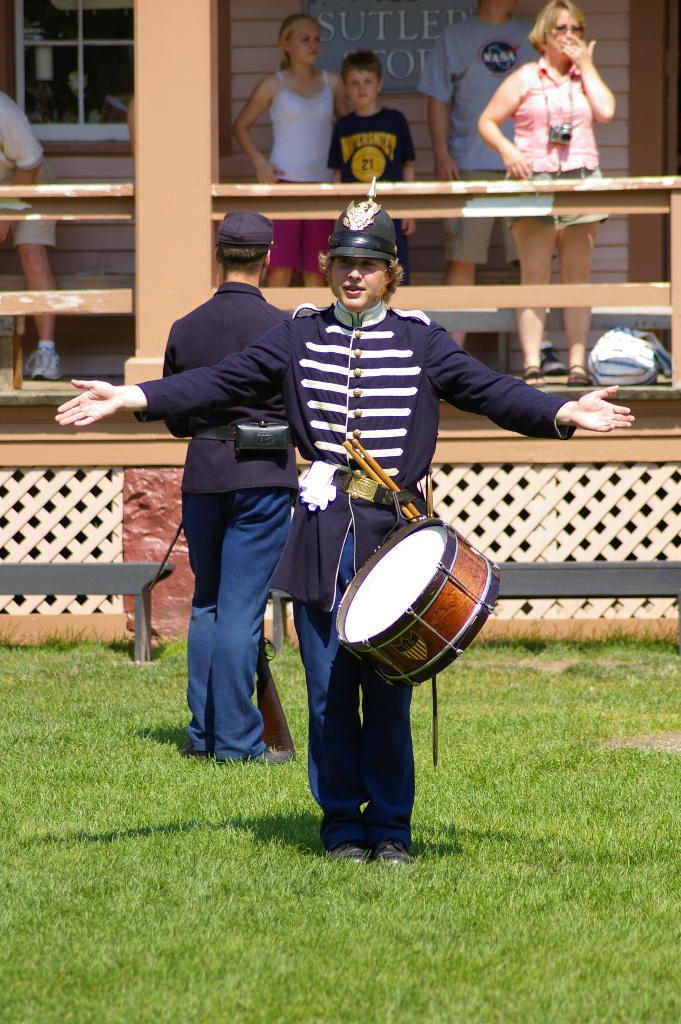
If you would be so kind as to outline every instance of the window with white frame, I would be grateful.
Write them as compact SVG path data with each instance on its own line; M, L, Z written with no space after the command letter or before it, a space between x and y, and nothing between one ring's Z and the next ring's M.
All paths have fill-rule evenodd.
M127 106L133 94L133 0L15 0L17 67L17 101L24 110L38 138L45 140L95 140L128 139Z

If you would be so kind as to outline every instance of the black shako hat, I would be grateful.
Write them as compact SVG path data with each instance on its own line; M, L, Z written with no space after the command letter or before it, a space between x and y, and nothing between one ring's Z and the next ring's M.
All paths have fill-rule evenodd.
M394 224L390 217L375 200L376 188L376 180L374 177L366 200L357 203L353 200L337 220L334 232L329 239L328 257L354 256L361 258L376 258L388 261L396 258L397 250Z
M272 222L266 217L258 213L246 211L234 211L227 213L217 231L217 242L228 246L243 245L271 245L273 238Z

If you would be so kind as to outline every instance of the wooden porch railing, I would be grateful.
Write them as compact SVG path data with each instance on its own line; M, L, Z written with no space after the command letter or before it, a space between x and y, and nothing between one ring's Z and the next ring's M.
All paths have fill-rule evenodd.
M392 216L431 219L447 217L521 216L587 212L634 215L663 214L670 217L670 280L659 282L532 286L528 285L432 286L410 286L399 289L400 306L435 311L467 310L467 316L478 310L509 310L519 305L607 307L629 311L669 313L673 362L673 386L681 386L681 177L604 178L596 181L518 182L454 182L378 183L378 198ZM0 186L0 218L7 221L24 219L132 221L134 217L134 192L132 183L84 185L59 184L32 186ZM251 209L278 219L336 218L349 199L365 196L365 185L212 184L212 218L217 222L231 209ZM0 292L0 315L16 316L45 311L60 313L132 313L133 297L131 288L99 288L66 289L58 292ZM286 306L297 304L301 292L277 290L276 300ZM330 299L326 289L305 291L305 298L323 303Z
M0 220L8 221L32 220L134 222L134 189L132 183L76 184L60 184L51 185L0 186ZM14 286L9 290L0 288L0 316L14 316L33 315L46 312L76 314L117 314L133 312L133 293L130 287L108 288L102 287L102 275L92 278L91 287L68 287L54 291L31 291L18 289ZM90 283L86 274L82 276L83 284Z
M671 330L673 365L672 386L681 386L681 177L665 177L604 179L584 181L528 182L524 181L377 183L378 198L392 216L431 219L456 216L475 217L591 213L626 214L664 214L670 216L670 280L661 282L561 285L402 286L399 290L399 306L437 311L466 310L467 318L476 310L502 310L524 305L553 307L609 307L628 312L654 310L658 316L668 312ZM222 184L213 186L213 219L219 220L231 209L253 209L272 218L287 219L335 218L350 199L366 195L365 185ZM329 300L326 289L306 290L305 299L322 304ZM288 300L282 289L270 292L271 300L288 307L296 301L295 294Z

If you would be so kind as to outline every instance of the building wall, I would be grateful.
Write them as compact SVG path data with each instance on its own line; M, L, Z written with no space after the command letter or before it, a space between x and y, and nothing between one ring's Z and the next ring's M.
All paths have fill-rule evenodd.
M581 5L587 19L589 38L598 39L595 57L605 80L617 96L616 118L609 125L598 125L596 129L603 171L607 174L622 175L628 174L629 0L585 0ZM233 119L237 116L256 83L279 68L278 32L282 19L282 8L273 0L261 0L257 7L245 0L231 0L232 82L231 101ZM593 282L606 282L627 280L627 224L623 218L612 218L600 231L593 264ZM432 178L432 158L427 123L427 100L419 94L390 93L385 102L401 110L409 121L417 154L416 168L417 178L424 180ZM414 271L428 276L435 283L442 271L442 228L437 222L421 222L416 235L410 241ZM255 181L250 161L234 145L233 154L221 158L221 179L227 181ZM271 139L269 116L265 114L253 130L254 141L265 153L269 150ZM540 4L519 0L517 14L530 20ZM490 267L503 268L503 253L498 243L491 254ZM286 14L304 11L304 3L300 0L287 6ZM325 66L323 54L319 66Z

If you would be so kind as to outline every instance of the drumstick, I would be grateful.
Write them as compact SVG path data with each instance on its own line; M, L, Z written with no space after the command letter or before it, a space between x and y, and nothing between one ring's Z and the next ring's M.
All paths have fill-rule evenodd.
M343 445L357 461L363 464L366 473L370 478L392 491L397 492L401 490L376 461L368 454L359 441L353 438L344 441ZM413 503L407 503L401 507L409 520L421 518L421 514Z
M357 439L349 439L346 445L356 459L361 459L364 464L367 475L390 490L399 493L399 488L383 469L378 462L371 457ZM402 507L407 513L407 518L415 519L422 518L421 514L413 503L406 503Z

